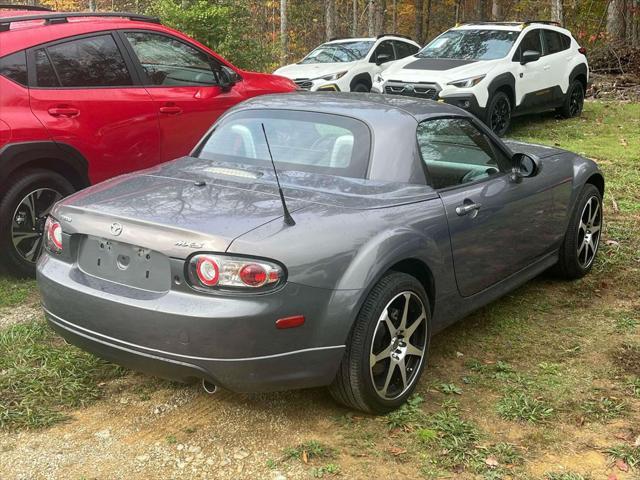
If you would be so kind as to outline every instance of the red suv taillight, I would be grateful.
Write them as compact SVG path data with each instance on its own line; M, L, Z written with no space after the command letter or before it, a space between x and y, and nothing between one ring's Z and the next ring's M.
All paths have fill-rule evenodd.
M58 254L62 252L63 248L62 237L62 228L59 222L54 219L53 217L49 216L46 222L44 231L45 235L45 246L50 252Z
M188 261L187 270L189 281L194 288L202 290L263 290L273 288L285 281L284 269L276 263L264 260L216 254L199 254L194 256Z

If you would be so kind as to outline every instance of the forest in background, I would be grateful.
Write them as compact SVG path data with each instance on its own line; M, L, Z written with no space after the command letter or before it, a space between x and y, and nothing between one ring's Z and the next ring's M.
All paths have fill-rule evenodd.
M408 36L423 44L457 23L487 21L555 20L571 30L581 44L588 49L591 63L597 72L619 74L640 73L640 0L342 0L28 0L27 3L47 6L56 10L127 11L158 16L166 24L186 33L212 48L241 68L271 72L280 65L297 61L320 43L334 37L369 36L392 32Z

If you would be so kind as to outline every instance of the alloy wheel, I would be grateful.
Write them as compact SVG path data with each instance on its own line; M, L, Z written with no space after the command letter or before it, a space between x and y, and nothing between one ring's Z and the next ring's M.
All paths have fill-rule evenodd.
M386 306L379 317L373 337L370 353L370 374L376 393L385 400L392 400L398 398L408 390L415 381L420 370L427 349L427 321L426 310L422 301L418 295L410 291L404 291L395 296Z
M510 107L508 102L505 98L501 98L497 100L491 113L491 126L494 132L499 134L504 132L508 125L510 118Z
M580 217L578 229L577 256L580 266L584 269L588 268L592 263L596 255L600 238L602 223L601 207L599 199L594 195L587 200Z
M43 244L43 235L46 219L52 207L62 196L58 191L48 188L41 188L27 194L18 205L12 218L11 231L11 238L15 250L21 258L31 263L35 263L41 252Z
M581 86L576 85L571 93L569 109L570 115L572 117L577 116L583 108L584 98L583 91Z

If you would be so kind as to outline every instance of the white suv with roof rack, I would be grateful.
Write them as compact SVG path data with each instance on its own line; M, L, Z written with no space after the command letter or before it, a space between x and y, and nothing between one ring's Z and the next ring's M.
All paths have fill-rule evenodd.
M374 77L382 72L395 60L403 59L416 53L420 50L420 46L410 38L398 35L384 34L373 38L354 38L334 39L317 47L299 62L279 68L274 73L288 78L294 81L300 89L312 91L342 91L369 92L372 86Z
M466 109L480 118L498 135L504 135L509 128L512 116L555 109L565 117L577 116L581 113L589 76L586 50L578 44L569 31L552 22L542 21L524 22L487 22L461 25L444 32L417 53L395 63L374 78L373 92L411 96L443 101Z

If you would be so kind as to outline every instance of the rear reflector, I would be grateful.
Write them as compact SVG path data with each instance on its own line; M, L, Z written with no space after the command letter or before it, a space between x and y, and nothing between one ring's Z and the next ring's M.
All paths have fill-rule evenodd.
M305 317L301 315L297 315L299 316L294 316L282 318L276 321L276 328L280 329L293 328L303 325L305 321Z

